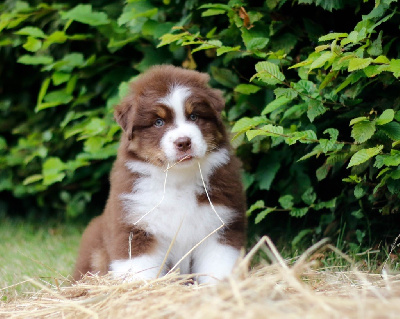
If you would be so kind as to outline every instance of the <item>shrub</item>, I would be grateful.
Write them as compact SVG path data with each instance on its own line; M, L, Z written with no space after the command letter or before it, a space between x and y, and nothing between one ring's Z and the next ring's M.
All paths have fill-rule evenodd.
M369 245L375 240L392 234L388 228L385 234L375 232L388 219L384 217L398 212L400 183L399 160L400 120L399 103L400 53L398 0L357 1L301 0L296 1L268 0L259 4L237 0L231 0L228 4L187 1L183 4L166 1L136 1L90 4L28 3L9 1L3 4L0 25L1 59L8 65L3 71L0 129L1 164L0 189L22 198L29 207L66 212L66 217L75 217L92 210L98 212L95 203L103 204L104 200L93 200L105 196L108 172L116 151L119 130L112 118L112 108L125 93L128 81L153 64L172 63L209 72L214 86L224 90L227 101L226 120L233 125L233 142L244 163L244 178L249 200L250 230L254 233L276 230L299 234L291 241L295 248L304 239L335 236L340 244L349 240L355 250L360 244Z

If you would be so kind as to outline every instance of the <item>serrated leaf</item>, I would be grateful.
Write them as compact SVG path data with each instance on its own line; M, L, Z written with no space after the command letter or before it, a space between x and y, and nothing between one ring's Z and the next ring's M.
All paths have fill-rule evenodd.
M285 77L277 65L267 61L262 61L264 62L258 62L255 67L257 73L251 78L251 82L256 76L260 80L268 84L274 85L275 84L283 82L285 79Z
M376 124L379 125L383 125L388 123L392 121L393 121L395 113L393 109L386 109L376 120Z
M379 145L376 147L366 149L362 149L355 153L351 158L349 163L347 167L348 168L358 165L359 165L365 162L371 158L379 154L383 148L383 145Z
M318 181L320 181L326 178L331 168L331 165L323 164L323 165L319 167L316 171L316 176Z
M247 217L251 216L251 213L256 210L259 209L264 208L265 206L265 204L263 200L259 200L257 201L253 204L250 207L247 211L246 214Z
M217 56L219 56L226 53L231 52L235 52L240 50L240 46L232 47L224 46L217 48Z
M239 93L249 95L258 92L261 88L255 85L251 84L239 84L234 90L234 91Z
M372 58L354 58L349 61L348 71L351 72L365 68L371 64L373 60Z
M396 122L393 121L389 123L381 126L380 125L379 130L384 132L388 137L395 141L399 141L400 139L400 124L397 122Z
M258 213L255 219L255 224L257 224L261 222L268 214L276 210L274 209L276 208L268 208Z
M259 136L265 136L278 137L282 135L283 133L283 127L281 126L276 126L268 124L259 129L255 130L250 130L246 132L246 135L250 142L254 137Z
M354 196L358 199L362 198L366 193L365 189L363 188L361 183L359 184L357 184L354 189Z
M266 118L264 117L255 117L251 118L247 117L244 117L237 121L232 128L231 132L242 132L255 127L266 122Z
M86 24L92 26L96 26L108 24L109 22L108 18L106 13L102 12L92 12L92 4L80 4L70 10L65 12L61 12L62 19L77 21L81 23Z
M311 100L307 111L307 115L310 121L313 122L315 118L323 114L327 111L327 110L326 106L325 108L322 102L317 100Z
M393 72L393 75L398 78L399 76L400 78L400 59L392 59L390 62L390 71Z
M362 143L366 141L372 137L375 132L376 128L374 122L366 121L362 121L355 124L354 125L351 132L351 135L357 143Z
M232 88L236 87L239 83L239 79L237 75L232 72L231 70L224 68L211 67L211 71L213 79L219 83L227 87Z
M301 208L292 208L291 212L290 210L290 215L297 218L300 218L306 215L309 209L308 207L305 207Z
M310 187L303 193L301 197L304 203L308 205L310 205L314 203L317 197L312 187Z
M358 117L351 120L349 125L351 126L359 122L361 122L368 121L367 117L363 116L364 117Z
M291 209L293 206L293 196L291 195L282 195L278 200L281 206L285 209Z
M309 71L313 70L313 69L322 67L327 62L330 60L333 60L336 56L337 55L331 52L323 52L320 57L319 57L315 60L314 60L310 66L310 67Z
M265 115L270 113L277 109L278 108L283 106L292 100L284 96L281 96L269 103L264 109L261 114L261 115Z

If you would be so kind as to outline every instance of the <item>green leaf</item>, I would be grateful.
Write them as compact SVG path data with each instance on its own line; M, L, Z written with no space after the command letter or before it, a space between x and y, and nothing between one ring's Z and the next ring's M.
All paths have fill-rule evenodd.
M348 36L348 34L346 33L329 33L329 34L322 36L317 40L320 42L325 41L336 40L334 39L344 38Z
M393 121L395 113L393 109L386 109L378 118L376 121L376 124L379 125L383 125L388 123L392 121Z
M240 50L240 46L232 47L224 46L220 46L222 47L217 48L217 56L219 56L226 53L231 52L235 52Z
M268 214L276 210L274 209L276 208L268 208L258 213L255 219L255 224L257 224L261 222Z
M202 12L201 16L204 17L213 16L223 14L225 14L226 11L225 10L217 9L209 9L207 10L203 12Z
M357 184L354 189L354 197L355 195L356 199L358 199L362 198L366 193L366 192L361 183L359 184Z
M42 42L39 40L33 37L28 37L26 42L23 46L27 51L34 52L38 51L42 46Z
M399 141L400 139L400 124L397 122L396 122L393 121L389 123L381 126L380 125L379 130L384 132L388 137L395 141Z
M396 78L400 77L400 59L392 59L390 62L390 66L389 70L394 73L393 74Z
M349 61L348 71L351 72L365 68L371 64L373 60L372 58L354 58Z
M246 135L250 142L254 137L259 136L265 136L278 137L282 135L283 133L283 127L281 126L276 126L269 124L268 124L259 129L255 130L250 130L246 132Z
M45 56L43 55L39 56L23 55L16 61L22 64L31 65L35 65L46 64L44 65L51 64L53 61L53 57L49 56Z
M24 179L23 183L22 183L24 186L34 183L43 179L43 175L41 174L36 174L32 175Z
M277 109L277 108L281 107L285 105L292 100L284 96L281 96L269 103L264 109L261 114L261 115L265 115L270 113Z
M348 168L361 164L380 153L383 148L383 145L379 145L377 146L372 148L362 149L355 153L351 158L349 163L347 167Z
M351 126L357 123L362 122L368 121L368 118L364 116L362 117L358 117L351 120L349 125Z
M22 35L30 36L36 38L46 38L46 34L39 28L37 27L27 26L15 32L15 34Z
M81 23L90 25L91 26L98 26L108 24L109 22L108 18L106 13L102 12L92 12L92 5L88 4L80 4L68 11L60 13L62 18L62 19L69 20L77 21Z
M310 205L314 203L317 197L312 187L310 187L303 193L301 197L304 203L308 205Z
M245 118L242 118L235 123L232 129L232 132L242 132L248 130L266 122L266 118L264 117L255 117L251 118L247 117L243 117Z
M276 154L277 153L272 153L272 154L263 158L260 162L257 168L255 175L255 179L258 183L260 190L270 190L273 181L275 177L281 166L281 164Z
M300 218L306 215L309 209L308 207L305 207L301 208L292 208L291 212L290 210L290 215L297 218Z
M314 205L313 208L316 210L320 210L325 208L327 209L331 208L335 208L336 204L337 197L334 198L328 201L320 202Z
M285 209L291 209L293 206L293 199L294 199L292 195L284 195L280 197L278 201L279 201L280 205Z
M263 200L259 200L257 201L253 204L250 207L247 211L246 214L247 217L251 216L251 213L256 210L259 209L264 208L265 206L265 204Z
M261 88L255 85L249 84L239 84L234 90L234 91L239 93L249 95L258 92Z
M362 121L355 124L354 125L351 132L351 135L357 143L362 143L368 140L372 137L375 132L376 128L374 122L366 121Z
M327 110L326 106L325 108L322 102L318 100L311 100L307 111L307 115L310 121L313 122L315 118L323 114L327 111Z
M49 185L62 181L66 174L62 171L66 168L65 163L62 162L59 158L55 157L49 157L44 163L42 169L43 181L43 185Z
M268 84L273 85L283 82L285 79L285 77L277 65L267 61L262 61L264 62L258 62L255 67L255 68L257 72L250 80L251 81L256 77L260 80Z
M213 79L219 83L227 87L232 88L236 87L239 83L239 79L237 75L232 72L231 70L224 68L211 67L211 71Z
M332 61L336 56L337 55L331 52L324 52L315 60L314 60L310 66L310 67L309 71L313 70L311 69L319 68L325 65L325 63L331 60Z

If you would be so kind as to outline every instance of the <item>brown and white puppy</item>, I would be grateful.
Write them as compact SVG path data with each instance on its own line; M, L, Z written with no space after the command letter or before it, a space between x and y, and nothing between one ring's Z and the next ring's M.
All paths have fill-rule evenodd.
M232 154L227 135L220 116L224 103L221 93L208 86L209 76L205 74L172 66L165 65L153 67L132 84L130 92L115 110L115 118L123 130L117 158L111 173L111 187L109 197L103 214L92 221L84 232L73 278L77 280L87 272L105 274L110 270L115 276L133 280L150 279L164 274L198 243L221 225L221 218L225 226L209 237L177 265L182 273L203 274L197 278L200 283L215 281L229 275L238 257L245 240L245 202L239 170L240 164L236 157ZM214 211L207 198L201 177L200 168L211 200L218 215ZM173 245L167 256L167 252L172 241ZM164 268L160 269L165 258Z

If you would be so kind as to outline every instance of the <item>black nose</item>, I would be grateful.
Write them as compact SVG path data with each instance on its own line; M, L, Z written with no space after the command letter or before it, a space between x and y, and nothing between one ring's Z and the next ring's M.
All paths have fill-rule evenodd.
M181 137L174 141L175 146L179 151L184 152L185 152L191 148L191 139L188 137Z

